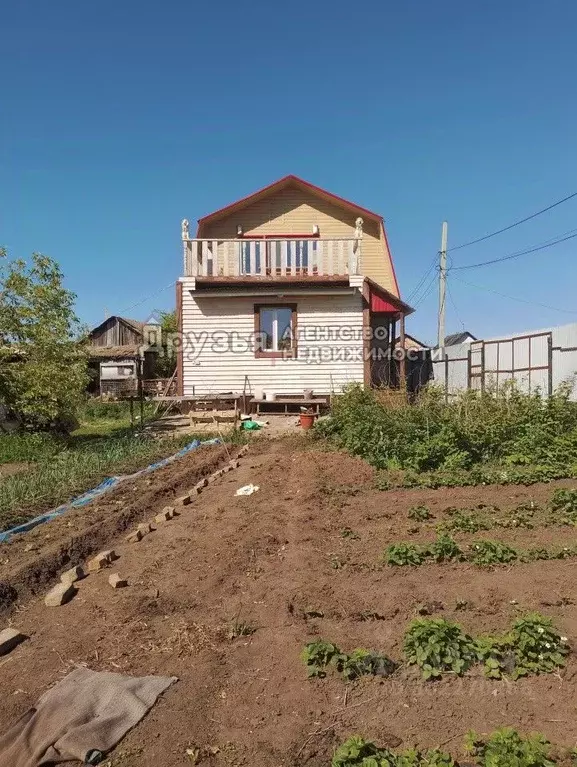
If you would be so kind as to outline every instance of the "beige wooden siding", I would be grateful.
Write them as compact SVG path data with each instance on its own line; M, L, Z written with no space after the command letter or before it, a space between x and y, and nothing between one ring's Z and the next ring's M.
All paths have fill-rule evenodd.
M353 237L357 215L302 189L287 187L223 218L203 226L198 236L204 238L234 238L237 234L237 226L242 225L245 236L270 234L285 235L312 234L313 225L318 224L321 238ZM379 223L365 218L362 248L362 273L371 278L393 294L398 295L390 257Z
M183 371L184 395L207 394L229 391L242 392L246 374L252 387L258 386L280 393L302 393L303 389L310 388L319 393L330 393L332 389L339 392L346 383L363 380L362 341L362 301L359 293L340 295L286 296L286 303L297 303L298 343L298 358L293 360L255 358L253 346L254 328L254 303L270 304L283 302L251 297L196 298L184 281L183 290Z

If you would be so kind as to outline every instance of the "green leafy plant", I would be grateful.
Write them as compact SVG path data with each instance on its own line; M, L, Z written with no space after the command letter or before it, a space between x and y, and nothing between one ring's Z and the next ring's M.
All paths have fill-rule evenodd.
M555 763L550 757L550 745L543 735L536 733L523 737L518 732L511 728L503 728L494 732L489 736L484 738L473 732L469 733L466 740L466 750L486 767L554 767Z
M395 755L387 749L378 748L373 742L367 741L359 736L352 736L336 750L331 763L331 767L395 767L396 761Z
M324 677L329 666L333 667L349 681L364 675L390 676L399 665L388 657L363 648L357 648L349 654L344 653L335 645L323 640L319 640L314 642L307 644L301 654L301 658L307 667L309 677Z
M409 511L408 514L409 519L420 522L424 522L433 518L433 515L427 506L421 505L412 507Z
M577 525L577 489L557 488L552 495L549 504L556 520L574 525Z
M443 619L417 619L411 623L405 635L404 644L404 651L407 662L411 665L416 665L420 668L424 679L436 679L441 677L443 673L452 673L460 676L471 667L477 660L477 648L473 639L468 635L464 633L459 625Z
M461 561L464 557L463 553L452 537L446 535L439 535L434 543L427 547L427 551L428 557L432 558L437 563L449 561Z
M388 657L362 648L357 648L349 655L341 653L335 662L336 669L349 681L365 675L385 676L389 676L397 669L398 665Z
M326 676L326 668L333 662L336 657L340 655L340 651L337 646L329 642L322 640L317 640L306 645L301 654L301 658L307 667L309 678L314 677L322 677Z
M402 543L389 545L385 553L385 560L389 565L396 566L417 566L422 564L427 558L427 551L412 544Z
M518 552L514 549L506 544L497 541L485 540L481 540L471 543L471 561L475 564L481 566L489 566L509 563L518 559Z
M381 748L359 736L352 736L336 750L330 767L452 767L456 764L450 756L438 750L432 750L423 752L412 749L397 753L385 748Z
M444 521L438 525L438 530L446 532L454 532L473 533L489 529L494 525L491 521L485 517L474 512L469 513L463 510L458 510L451 515L450 519Z
M515 679L532 674L550 673L563 666L565 657L569 651L567 640L555 629L552 620L538 613L529 613L516 621L510 631L504 635L493 637L489 636L479 637L477 643L479 659L483 661L486 675L492 678L499 678L506 676Z
M515 622L508 640L515 657L515 666L512 676L516 678L530 674L550 673L563 666L565 657L570 652L566 641L554 627L552 620L537 613L529 613Z
M577 403L571 401L572 381L560 386L551 397L542 397L539 392L524 394L513 381L499 388L487 386L484 391L469 390L460 393L447 402L441 388L429 387L412 403L391 408L385 391L363 389L360 385L350 385L335 401L331 416L316 425L315 433L364 458L385 475L377 480L388 487L396 485L425 487L462 486L483 483L522 484L574 476L577 462Z

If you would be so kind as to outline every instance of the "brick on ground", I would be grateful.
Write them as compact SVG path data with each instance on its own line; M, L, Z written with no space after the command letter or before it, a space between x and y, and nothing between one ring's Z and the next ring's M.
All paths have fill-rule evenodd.
M109 583L111 587L116 589L119 588L123 588L128 586L128 583L127 579L121 577L118 573L114 573L109 576Z
M138 542L142 540L143 536L142 532L138 529L129 534L126 538L125 540L130 543L134 543Z
M76 588L73 584L60 582L47 593L44 600L46 606L53 607L60 606L71 600L77 592Z
M64 583L74 583L79 580L85 577L86 575L82 566L75 566L62 574L60 580Z

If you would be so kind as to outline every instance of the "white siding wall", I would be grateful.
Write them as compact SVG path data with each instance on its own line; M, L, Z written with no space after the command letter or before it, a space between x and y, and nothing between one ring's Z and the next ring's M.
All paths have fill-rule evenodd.
M354 381L363 382L362 337L362 298L358 291L344 295L299 295L286 298L286 303L297 303L298 345L298 357L294 360L255 358L253 345L254 327L254 303L267 303L267 297L196 297L184 281L183 287L183 365L184 395L207 394L229 391L242 392L246 374L253 390L258 386L275 393L300 394L306 387L318 394L340 391L343 385Z

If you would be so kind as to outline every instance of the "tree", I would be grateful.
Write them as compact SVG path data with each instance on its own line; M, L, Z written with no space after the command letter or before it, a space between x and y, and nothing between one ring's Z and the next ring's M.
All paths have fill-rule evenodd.
M49 257L34 252L30 265L21 259L6 261L0 266L0 398L12 415L25 424L40 429L62 427L73 422L76 411L81 402L88 379L86 350L79 342L81 327L75 312L75 294L62 285L63 276L58 264Z
M169 337L174 337L178 331L178 324L175 310L168 312L160 312L161 327L162 333L162 353L157 360L156 369L158 375L164 378L170 378L174 373L176 366L176 356L175 349L171 341L169 343Z

